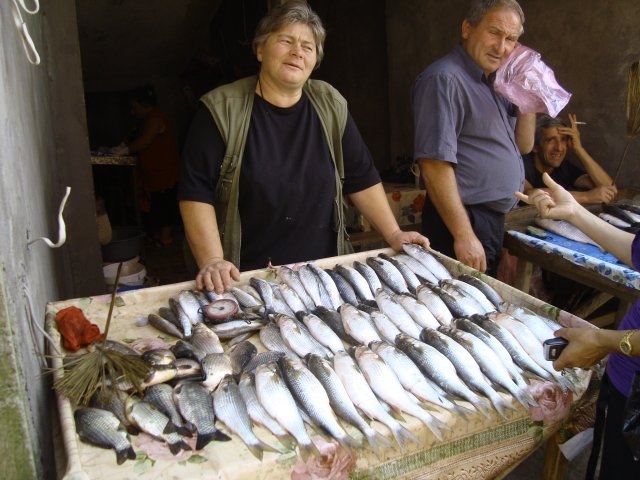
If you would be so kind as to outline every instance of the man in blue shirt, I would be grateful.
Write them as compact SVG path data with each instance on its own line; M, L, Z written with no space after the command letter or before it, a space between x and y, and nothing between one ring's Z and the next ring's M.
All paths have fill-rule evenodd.
M537 122L533 151L523 157L525 173L525 183L524 192L527 194L535 188L546 188L542 180L542 173L548 173L554 181L569 191L580 204L593 204L610 203L616 196L617 190L611 178L606 172L589 154L582 145L575 115L569 114L570 128L559 118L553 118L547 115L541 115ZM569 149L574 152L583 168L580 168L565 160Z
M462 24L462 41L451 53L430 65L417 79L412 94L415 125L415 159L419 164L428 195L422 217L422 233L428 233L433 248L474 268L495 275L500 256L504 226L504 216L515 204L513 192L522 190L524 178L521 154L532 150L536 114L523 114L509 101L494 91L493 86L496 71L512 52L523 30L524 14L516 0L472 0L470 8Z

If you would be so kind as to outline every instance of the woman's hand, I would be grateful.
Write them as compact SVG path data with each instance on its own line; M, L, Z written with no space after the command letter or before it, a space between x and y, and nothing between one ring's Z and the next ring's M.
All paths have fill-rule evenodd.
M196 277L196 285L198 289L205 289L209 291L214 291L220 294L231 289L232 285L232 281L239 281L240 277L240 272L234 264L221 258L213 258L205 263Z
M564 349L558 359L553 362L554 369L559 371L565 368L571 367L588 368L595 364L611 352L600 340L602 333L599 329L593 328L562 328L553 333L555 336L564 338L570 342Z

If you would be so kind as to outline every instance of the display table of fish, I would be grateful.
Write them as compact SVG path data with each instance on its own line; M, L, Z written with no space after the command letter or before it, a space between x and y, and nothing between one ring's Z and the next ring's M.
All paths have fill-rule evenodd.
M558 325L581 321L451 259L408 245L402 254L387 249L319 260L305 264L242 273L239 285L223 296L193 291L193 281L122 293L113 312L110 337L125 344L136 339L159 337L172 346L170 350L149 350L142 357L155 367L142 393L128 392L128 385L117 385L123 391L84 410L76 409L62 396L57 397L62 429L56 446L67 459L66 478L164 478L273 479L290 478L292 470L314 469L328 440L352 462L335 461L351 467L350 478L393 478L423 475L492 478L510 469L556 432L585 396L593 372L569 370L560 376L541 356L541 343ZM108 295L54 302L47 306L46 329L57 343L60 338L53 321L56 311L71 305L81 308L87 317L103 329L109 305ZM160 458L143 453L140 431L168 446L168 454ZM63 359L53 356L53 368L60 368ZM123 405L112 414L109 404ZM544 407L537 402L545 394Z

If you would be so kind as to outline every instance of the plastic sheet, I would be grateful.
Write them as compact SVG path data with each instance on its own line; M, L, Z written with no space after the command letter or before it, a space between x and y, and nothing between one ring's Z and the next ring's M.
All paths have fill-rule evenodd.
M518 107L522 113L546 113L555 118L569 101L571 94L562 88L557 82L553 71L542 61L539 53L519 43L504 64L497 70L494 86L495 90L504 96Z

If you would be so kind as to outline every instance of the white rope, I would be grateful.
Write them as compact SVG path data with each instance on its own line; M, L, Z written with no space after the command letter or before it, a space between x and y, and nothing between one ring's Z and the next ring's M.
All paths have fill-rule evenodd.
M58 240L55 244L49 239L45 237L41 237L35 238L29 241L27 245L30 245L37 241L42 240L45 244L51 248L57 248L63 245L66 241L66 226L63 217L63 211L65 207L66 203L71 191L71 187L67 186L65 195L60 205L58 215L58 221L59 225L58 234Z
M51 337L40 325L36 316L27 279L23 277L22 284L24 295L27 301L27 308L30 319L29 324L32 339L36 353L40 360L42 365L42 369L46 371L47 365L44 353L39 346L38 340L33 329L35 327L49 342L51 346L55 351L56 354L62 357L62 355L55 342Z
M25 0L13 0L13 12L14 20L22 41L28 61L34 65L40 65L40 57L38 52L28 31L27 26L22 17L21 8L28 14L36 14L39 10L39 0L33 0L35 4L34 8L30 10L25 4Z

